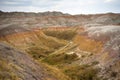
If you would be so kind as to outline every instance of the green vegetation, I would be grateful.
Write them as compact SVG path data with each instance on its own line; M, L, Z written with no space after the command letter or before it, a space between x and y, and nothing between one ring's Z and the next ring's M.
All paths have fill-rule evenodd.
M70 40L72 40L75 35L77 34L75 29L69 29L67 30L60 30L62 31L58 30L60 31L56 30L51 30L53 31L49 30L43 30L44 33L49 36L55 37L59 39Z
M99 70L100 69L97 69L93 68L93 65L80 65L70 64L73 62L76 60L77 60L77 56L74 54L69 55L67 54L60 54L62 55L58 54L60 55L53 55L46 57L43 61L50 65L54 65L64 73L65 75L70 77L71 79L72 80L99 80L98 76L97 78L97 74Z
M97 76L97 74L99 70L100 69L95 69L91 66L87 65L76 65L72 66L68 66L63 69L64 73L69 76L72 80L100 80Z
M62 47L66 45L67 41L63 40L60 40L56 38L44 35L37 35L39 39L40 40L33 43L29 44L29 47L26 51L29 53L36 59L43 57L45 57L51 53Z
M75 29L70 29L62 31L58 30L60 31L54 31L44 30L42 31L46 34L38 34L38 33L36 34L39 39L40 40L33 43L29 44L29 47L26 51L32 55L35 59L44 58L42 57L46 57L50 54L53 53L57 54L55 53L64 53L73 49L77 46L76 45L72 43L68 43L70 42L66 40L70 40L75 36L76 32ZM67 45L68 44L70 45Z
M77 47L77 45L71 41L74 36L76 35L76 31L75 29L59 30L48 30L44 29L43 32L47 35L36 35L38 36L40 41L37 42L37 44L31 44L31 45L28 50L29 53L33 55L33 57L41 62L41 60L44 66L45 66L47 71L51 72L50 74L56 75L57 78L64 80L99 80L97 76L97 74L99 70L92 67L95 65L99 63L99 62L96 61L91 64L93 65L81 65L75 64L73 63L79 59L77 55L74 52L74 51ZM73 54L68 54L71 53Z
M64 74L61 70L54 66L52 66L46 63L42 62L43 67L44 66L46 73L52 74L53 76L57 78L57 80L71 80L68 76ZM40 62L41 64L41 61Z
M40 63L42 63L46 69L46 70L50 72L50 74L56 75L56 79L57 78L61 80L99 80L97 76L97 74L99 70L94 68L93 66L99 63L99 62L96 61L94 62L90 65L81 65L75 64L73 63L79 59L77 55L74 52L76 49L78 45L75 44L72 40L76 34L76 30L74 29L58 30L51 30L45 29L42 31L46 34L38 35L40 34L36 34L39 39L40 40L34 43L31 43L27 51L29 53L36 59L40 61ZM90 56L92 56L91 54Z
M38 44L37 45L31 46L28 50L27 52L29 53L36 59L47 56L47 55L55 50L56 49L45 47L47 46L43 46Z
M90 39L88 36L82 35L77 34L77 32L81 34L81 32L80 31L75 29L76 28L51 28L49 29L43 29L35 30L35 31L22 34L5 37L6 41L11 45L17 48L23 49L24 50L28 53L33 56L34 59L37 59L34 61L39 61L42 66L45 67L46 73L51 74L56 77L57 80L107 80L107 78L103 79L101 79L105 77L104 76L99 79L97 75L98 75L99 69L96 68L99 63L98 61L94 61L98 58L94 59L95 53L99 53L102 50L103 44L102 42ZM0 59L0 80L19 80L25 77L26 76L20 75L19 74L18 76L19 72L23 71L23 66L17 65L13 62L17 63L17 61L12 62L14 63L9 63L8 65L8 62ZM110 77L114 78L118 76L118 73L116 72L110 72ZM32 68L31 70L36 72L37 71L34 67L30 67ZM11 48L7 47L6 48L7 50L11 50ZM18 72L15 71L18 70ZM13 56L14 57L17 55ZM86 60L91 60L89 61ZM85 63L90 63L88 64ZM100 75L102 74L101 72Z
M51 55L47 57L44 59L42 60L45 62L46 62L51 65L56 65L68 63L70 64L72 62L76 60L77 56L76 54L57 54L59 55L53 54L55 55Z
M100 63L98 61L94 61L93 63L92 61L92 65L96 65Z
M100 80L97 76L97 74L99 70L100 69L96 69L92 67L97 64L99 63L96 61L92 63L94 64L90 65L83 65L71 64L78 59L77 55L75 54L70 54L62 53L60 54L53 54L46 57L42 60L44 62L48 64L48 65L56 68L56 67L67 76L68 76L72 79L70 80Z

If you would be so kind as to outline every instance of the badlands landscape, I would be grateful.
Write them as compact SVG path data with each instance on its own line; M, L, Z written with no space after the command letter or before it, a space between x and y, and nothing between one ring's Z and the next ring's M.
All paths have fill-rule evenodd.
M120 80L120 14L118 13L93 14L85 15L84 14L74 15L54 11L54 12L33 13L17 12L6 12L0 11L0 80Z

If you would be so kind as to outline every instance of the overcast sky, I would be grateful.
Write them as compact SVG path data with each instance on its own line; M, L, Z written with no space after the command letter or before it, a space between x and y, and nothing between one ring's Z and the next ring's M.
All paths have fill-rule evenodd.
M0 10L9 12L10 11L15 11L22 12L20 11L24 12L22 11L27 12L37 12L52 11L60 11L65 13L76 14L88 14L103 13L112 12L116 13L120 13L120 0L0 0Z

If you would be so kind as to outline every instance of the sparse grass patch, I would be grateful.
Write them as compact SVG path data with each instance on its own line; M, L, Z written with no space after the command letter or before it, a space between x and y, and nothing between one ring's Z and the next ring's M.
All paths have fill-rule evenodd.
M94 69L94 68L88 65L75 65L71 66L65 66L67 67L63 68L63 72L67 75L73 80L99 80L99 77L98 79L97 74L99 70L98 69Z
M76 60L77 56L76 54L67 54L63 53L65 54L61 54L55 55L57 54L51 55L49 56L44 59L43 60L43 61L49 63L47 64L54 65L61 64L70 63Z
M57 80L71 80L68 76L64 74L61 70L54 66L49 65L46 63L42 62L43 65L47 73L52 74L55 78L56 76ZM41 64L41 61L40 62Z
M54 49L45 47L42 46L42 48L40 44L39 46L33 46L29 48L27 52L33 56L33 58L37 59L40 58L45 57L50 53L54 51Z
M38 34L40 35L38 35L37 33L37 38L38 36L39 40L33 43L29 43L28 46L29 44L29 48L27 48L26 52L30 53L35 59L37 59L45 57L51 53L52 53L58 49L66 45L67 43L67 41L65 40L60 40L54 37L47 36L43 34L43 35Z
M96 65L100 63L98 61L94 61L93 63L92 61L92 65Z

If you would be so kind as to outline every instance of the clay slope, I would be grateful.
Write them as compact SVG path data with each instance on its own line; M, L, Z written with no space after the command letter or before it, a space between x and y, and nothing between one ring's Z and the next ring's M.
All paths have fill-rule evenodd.
M46 72L41 64L39 64L33 60L30 56L30 55L27 54L13 48L6 44L2 43L0 43L0 80L9 80L7 79L12 80L58 80L56 79Z

